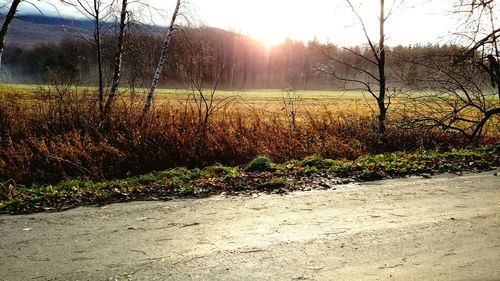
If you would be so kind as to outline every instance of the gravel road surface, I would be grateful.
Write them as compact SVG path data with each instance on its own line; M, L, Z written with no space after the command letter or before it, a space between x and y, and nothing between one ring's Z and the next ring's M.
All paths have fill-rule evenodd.
M493 175L498 170L476 174L442 175L431 178L409 178L339 186L334 190L295 192L286 195L216 196L204 199L187 199L164 202L140 202L94 207L82 207L59 213L44 213L16 216L0 215L0 280L266 280L500 280L500 177Z

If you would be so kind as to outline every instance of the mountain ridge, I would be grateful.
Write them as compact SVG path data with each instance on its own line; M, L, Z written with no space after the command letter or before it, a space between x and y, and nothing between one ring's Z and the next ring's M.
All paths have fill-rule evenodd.
M39 44L52 42L57 43L69 37L82 38L80 37L92 38L94 30L94 24L92 20L88 19L78 19L66 17L51 16L30 14L23 14L17 16L12 22L6 37L6 46L11 47L15 47L28 48ZM159 35L165 30L165 26L136 24L133 28L145 29L143 31ZM103 34L112 30L117 26L112 22L106 22L102 26ZM255 40L247 36L223 29L206 26L204 28L219 30L231 34L247 37L252 40Z

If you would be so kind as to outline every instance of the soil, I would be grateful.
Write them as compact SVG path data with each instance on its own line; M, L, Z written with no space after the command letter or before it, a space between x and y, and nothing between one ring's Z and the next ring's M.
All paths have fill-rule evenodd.
M460 175L442 175L429 178L416 177L367 183L341 185L335 189L277 194L257 194L246 196L215 196L203 199L186 199L163 202L141 202L116 204L100 207L82 207L63 212L13 216L0 215L0 280L250 280L500 280L500 179L498 170Z

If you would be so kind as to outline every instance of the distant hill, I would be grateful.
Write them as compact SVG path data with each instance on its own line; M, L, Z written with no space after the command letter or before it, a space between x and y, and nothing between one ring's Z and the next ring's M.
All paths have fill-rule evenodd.
M68 37L79 37L84 36L88 38L93 37L94 28L94 24L91 20L83 19L76 19L60 17L39 15L18 15L10 25L6 40L6 46L16 46L27 47L48 42L59 42ZM144 29L144 32L152 32L159 35L166 27L158 26L136 25L135 28ZM115 24L108 22L101 25L102 31L105 32L112 30Z
M27 47L41 43L50 42L59 42L67 37L84 36L88 37L92 36L93 23L89 20L78 20L56 17L37 15L19 15L11 24L6 39L6 45L9 46L15 45L23 47Z
M39 25L43 25L48 26L46 25L65 26L70 26L86 30L93 30L95 24L91 21L86 19L74 19L58 17L51 16L37 15L21 15L16 17L22 21Z

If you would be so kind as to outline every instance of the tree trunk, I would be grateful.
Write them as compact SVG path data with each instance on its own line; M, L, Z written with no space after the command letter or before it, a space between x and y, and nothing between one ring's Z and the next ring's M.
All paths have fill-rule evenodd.
M479 146L480 141L481 139L481 135L486 124L494 115L499 115L500 113L500 108L495 108L486 112L485 112L484 116L481 120L481 121L477 123L473 132L471 135L471 144L476 145L474 146Z
M387 143L386 130L386 122L387 108L385 104L385 101L380 99L377 102L379 110L378 121L378 127L379 141L383 144Z
M384 28L385 22L385 13L384 0L380 0L380 19L379 17L380 28L379 50L380 50L378 65L379 79L380 79L379 88L379 96L377 100L378 105L379 109L379 126L378 131L381 142L385 144L387 140L386 135L386 123L385 125L387 109L385 102L386 96L386 86L385 65L386 61L385 38L385 32Z
M170 25L167 31L166 37L163 45L159 61L153 77L153 80L150 87L144 107L143 112L139 121L141 123L148 112L151 106L152 101L155 89L157 88L158 82L164 65L167 59L167 55L169 48L170 42L173 34L175 30L175 23L179 10L181 1L177 0L176 7L172 16Z
M14 0L11 5L9 10L6 16L3 24L0 31L0 68L2 65L2 57L3 55L5 38L7 34L9 26L15 15L17 11L17 8L21 1L22 0Z
M94 37L96 45L97 58L98 62L98 80L99 102L99 111L101 114L103 113L104 99L103 73L102 50L100 32L100 13L99 9L100 9L98 1L94 0L95 24Z
M122 4L119 29L117 49L116 48L114 67L113 75L110 87L110 90L107 101L105 106L103 119L109 114L112 104L114 101L118 87L120 82L121 72L122 60L124 49L124 36L126 24L127 8L127 0L122 0Z

